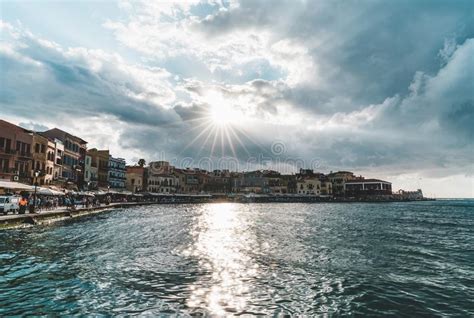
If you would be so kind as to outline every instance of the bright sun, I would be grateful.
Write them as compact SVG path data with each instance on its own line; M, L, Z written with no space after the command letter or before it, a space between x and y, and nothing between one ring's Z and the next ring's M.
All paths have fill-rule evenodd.
M204 104L200 112L201 116L190 120L198 122L189 130L198 132L195 136L184 149L190 147L197 142L201 142L201 146L199 150L198 154L207 147L211 157L217 154L220 146L220 156L224 157L229 155L229 150L233 157L237 157L236 146L238 146L248 154L249 152L241 138L247 138L252 140L246 132L248 126L251 119L241 105L237 105L234 100L227 98L218 92L210 92L204 96L202 102Z
M231 106L225 104L222 104L218 105L212 105L209 110L210 119L211 119L213 124L220 126L225 126L237 123L239 116L238 112L234 110Z
M206 100L209 106L207 115L212 125L221 127L226 126L234 126L242 123L243 117L243 113L229 100L224 98L220 93L212 92L206 96Z

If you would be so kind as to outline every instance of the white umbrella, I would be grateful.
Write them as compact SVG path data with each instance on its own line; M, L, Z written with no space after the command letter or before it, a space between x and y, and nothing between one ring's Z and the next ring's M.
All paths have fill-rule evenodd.
M26 184L21 184L23 183L9 181L1 180L0 183L0 188L8 189L23 190L30 190L34 189L34 187Z
M38 187L37 192L37 194L53 196L65 195L63 194L65 193L58 191L48 188L42 187Z
M83 191L76 193L81 196L87 196L92 197L95 195L91 192L86 192Z
M52 196L53 194L52 190L48 188L38 187L36 193L42 195L48 195Z

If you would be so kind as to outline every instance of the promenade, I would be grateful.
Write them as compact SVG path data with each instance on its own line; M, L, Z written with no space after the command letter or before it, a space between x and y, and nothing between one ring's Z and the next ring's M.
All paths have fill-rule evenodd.
M134 206L156 204L156 202L118 202L116 203L111 203L107 205L103 204L94 207L70 209L71 208L62 207L51 210L45 210L32 214L28 213L24 214L12 214L4 216L5 215L0 216L0 230L4 229L24 227L35 225L46 224L58 221L65 220L82 216L90 215L105 212L117 208L121 208L130 206Z

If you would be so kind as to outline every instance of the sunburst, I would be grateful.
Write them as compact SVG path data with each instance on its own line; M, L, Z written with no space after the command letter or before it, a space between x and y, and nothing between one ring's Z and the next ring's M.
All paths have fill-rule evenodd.
M246 126L251 124L252 118L239 106L224 98L220 94L214 93L206 96L205 102L198 109L194 118L186 121L192 123L192 127L184 133L188 134L192 134L196 133L195 137L190 141L182 151L194 146L199 145L196 156L207 155L202 153L205 149L209 149L208 157L237 157L237 152L240 148L250 157L250 153L245 145L246 142L250 142L258 146L263 152L267 152L259 143L246 132Z

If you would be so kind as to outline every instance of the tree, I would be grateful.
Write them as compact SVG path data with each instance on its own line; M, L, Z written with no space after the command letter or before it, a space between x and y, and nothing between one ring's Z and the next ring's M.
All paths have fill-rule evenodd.
M145 159L139 159L138 164L140 167L144 167L146 163Z

